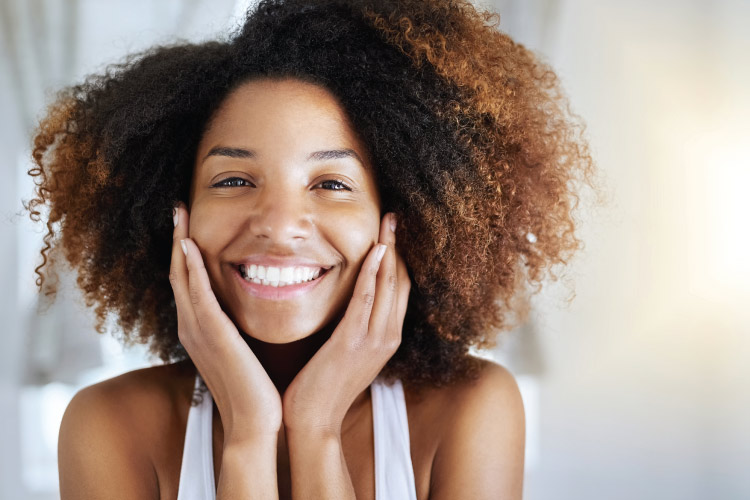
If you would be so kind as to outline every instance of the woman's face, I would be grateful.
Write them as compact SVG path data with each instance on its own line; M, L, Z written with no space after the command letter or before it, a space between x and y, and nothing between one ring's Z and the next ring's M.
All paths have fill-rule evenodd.
M318 86L291 79L281 80L257 79L242 85L225 99L199 144L191 187L189 214L189 235L200 248L213 291L225 311L241 331L259 340L271 343L288 343L309 336L338 318L346 310L362 263L367 253L378 240L381 209L374 176L363 146L352 129L343 109L332 94ZM285 282L308 278L303 272L319 272L326 269L317 279L296 285L282 286ZM266 273L263 282L258 273Z

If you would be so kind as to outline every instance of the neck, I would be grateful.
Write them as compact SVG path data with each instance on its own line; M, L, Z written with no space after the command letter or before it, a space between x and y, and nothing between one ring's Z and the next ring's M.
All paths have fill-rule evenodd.
M315 354L319 349L330 337L336 324L323 329L309 336L290 343L279 344L264 342L244 333L242 335L246 342L262 365L282 397L285 391L296 376Z

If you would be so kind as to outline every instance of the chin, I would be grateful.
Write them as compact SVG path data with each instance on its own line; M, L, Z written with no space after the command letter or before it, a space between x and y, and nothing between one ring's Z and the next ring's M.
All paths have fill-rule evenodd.
M312 325L308 322L301 324L298 322L288 322L278 321L271 324L259 324L255 322L247 322L243 326L238 325L238 328L247 335L257 340L268 343L275 344L288 344L308 337L320 330L323 326Z

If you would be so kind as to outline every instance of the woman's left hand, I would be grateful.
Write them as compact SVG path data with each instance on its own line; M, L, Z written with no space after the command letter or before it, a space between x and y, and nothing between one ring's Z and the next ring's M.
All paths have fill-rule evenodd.
M297 431L340 434L344 417L357 396L369 386L400 345L403 325L410 289L410 280L405 263L395 248L395 233L391 228L391 222L396 220L394 214L388 213L381 222L379 243L387 246L381 262L376 258L379 245L374 245L365 259L356 282L352 298L342 319L330 337L298 374L286 390L283 397L283 420L285 428Z

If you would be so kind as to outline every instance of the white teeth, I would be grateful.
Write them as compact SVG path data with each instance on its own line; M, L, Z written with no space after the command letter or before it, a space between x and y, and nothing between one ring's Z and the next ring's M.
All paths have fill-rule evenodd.
M270 266L267 267L254 264L248 267L244 265L240 265L240 273L246 280L258 284L277 287L300 283L310 281L319 277L322 272L321 268L316 269L308 267L286 267L282 268Z
M277 267L270 267L266 268L266 275L265 279L271 282L271 283L279 281L280 271L281 270Z
M281 282L292 283L294 280L293 276L294 272L294 268L286 267L287 268L282 268L279 277L279 281Z

